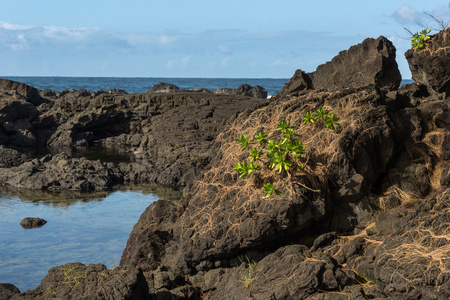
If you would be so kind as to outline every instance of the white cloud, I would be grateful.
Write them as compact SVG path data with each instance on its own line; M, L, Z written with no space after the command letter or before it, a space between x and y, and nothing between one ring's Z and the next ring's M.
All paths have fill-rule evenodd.
M229 47L222 45L218 45L217 48L219 51L220 52L225 54L229 54L231 53L231 49Z
M402 24L405 23L411 23L416 21L417 17L417 11L413 8L407 5L404 5L394 13L393 16L396 21Z
M28 49L29 47L28 43L23 34L18 34L17 37L16 43L10 43L8 44L10 48L14 51L20 51Z
M33 26L20 25L8 23L6 22L0 21L0 29L13 30L25 30L33 28Z
M288 63L285 61L279 58L277 59L274 61L273 61L271 65L274 66L286 66Z
M190 55L184 57L179 60L169 60L166 65L167 69L168 68L184 67L188 66L191 60L192 56Z

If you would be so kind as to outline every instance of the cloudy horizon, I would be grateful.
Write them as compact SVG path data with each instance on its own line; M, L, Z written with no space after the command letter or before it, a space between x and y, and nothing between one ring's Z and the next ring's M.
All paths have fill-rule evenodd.
M305 13L296 15L289 10L289 5L300 11L299 1L281 1L276 4L286 8L281 17L274 10L274 6L268 2L266 10L263 2L252 12L246 0L240 5L242 10L234 12L223 8L228 20L221 15L211 16L213 11L219 9L212 5L203 7L197 6L185 6L185 14L176 11L166 12L170 5L159 4L158 13L154 11L145 18L145 12L137 13L136 20L125 19L134 7L113 10L115 1L109 1L108 10L98 14L97 18L85 12L82 19L79 10L72 6L72 13L80 18L71 17L61 18L62 4L50 9L51 3L36 3L36 10L49 9L48 18L38 18L30 13L20 17L18 13L5 11L0 17L1 60L3 76L62 76L139 77L184 77L289 78L299 68L308 72L315 70L317 66L330 60L341 51L361 42L368 37L376 38L382 34L392 41L397 49L397 61L403 78L412 78L403 54L411 45L405 28L415 31L421 30L419 24L427 26L437 25L424 12L429 13L447 23L450 18L450 9L444 1L411 1L407 6L398 0L368 5L354 1L353 11L342 13L338 16L333 15L336 4L331 2L324 6L309 5L311 11L317 11L316 18ZM203 18L206 23L199 22L201 8L209 16ZM258 19L252 14L267 12ZM19 0L17 5L26 5L24 0ZM142 2L139 7L147 9ZM111 14L111 19L107 19L107 13ZM174 1L179 5L184 5L179 1Z

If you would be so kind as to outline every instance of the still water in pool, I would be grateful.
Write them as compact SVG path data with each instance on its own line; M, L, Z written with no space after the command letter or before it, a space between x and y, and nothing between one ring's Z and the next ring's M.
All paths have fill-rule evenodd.
M172 200L179 198L180 193L175 191L155 191L154 187L142 187L99 194L85 194L75 193L55 194L36 192L0 191L0 283L11 283L15 285L22 291L35 288L51 267L65 264L69 262L94 263L102 263L111 268L119 263L123 249L134 224L138 221L139 217L148 205L160 198ZM21 228L20 221L26 217L37 217L45 219L49 222L41 228L25 229Z

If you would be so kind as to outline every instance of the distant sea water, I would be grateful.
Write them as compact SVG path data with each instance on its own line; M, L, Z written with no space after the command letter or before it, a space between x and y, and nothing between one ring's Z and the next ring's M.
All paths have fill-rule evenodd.
M182 89L188 89L198 87L206 88L211 91L215 91L219 88L236 88L244 83L253 86L259 85L266 89L269 96L273 96L280 92L289 78L163 78L153 77L145 78L141 77L137 78L125 77L52 77L18 76L0 76L0 77L25 83L39 89L50 89L56 91L85 89L91 91L118 89L124 90L128 93L144 93L150 90L156 84L160 82L170 83L175 85ZM402 80L402 84L414 82L411 79Z
M269 95L273 96L280 92L284 84L290 79L286 78L271 79L273 78L160 78L154 77L150 78L108 77L38 77L0 76L0 77L25 83L39 89L50 89L56 91L85 89L89 91L120 89L124 90L128 93L144 93L150 90L156 84L160 82L173 84L184 90L199 87L205 88L213 92L219 88L236 88L243 84L248 84L251 86L259 85L266 89Z

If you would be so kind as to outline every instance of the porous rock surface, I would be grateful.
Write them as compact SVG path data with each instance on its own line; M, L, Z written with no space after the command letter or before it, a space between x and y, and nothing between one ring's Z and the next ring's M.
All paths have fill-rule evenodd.
M12 298L12 296L13 296L20 293L20 291L18 288L11 284L5 283L0 283L0 300L8 300Z
M450 28L448 28L434 35L430 36L423 49L416 49L412 48L405 53L405 56L408 61L412 76L414 81L431 87L435 91L439 93L445 93L450 96L450 71L448 67L450 63Z
M330 61L318 66L314 72L306 73L301 70L297 70L293 77L285 85L280 94L285 95L291 94L297 96L299 91L310 89L332 91L330 92L351 88L373 85L381 89L390 90L394 90L398 88L401 81L401 77L396 60L396 50L391 41L381 35L378 39L369 38L365 39L361 44L355 45L346 50L342 51Z
M138 269L130 267L121 267L110 270L101 264L89 265L84 265L80 263L70 263L60 266L51 268L36 289L27 291L23 293L14 295L11 299L96 299L109 299L113 300L118 299L145 299L148 294L147 286L144 278L142 274Z
M133 286L144 287L137 292L130 292L133 296L145 292L148 299L447 299L450 295L450 279L448 275L449 238L450 164L449 157L450 103L444 94L435 93L432 86L416 83L396 89L398 70L396 64L388 63L383 73L367 71L363 81L349 81L350 86L341 86L340 82L315 90L305 73L299 71L281 93L272 99L230 116L213 141L214 156L196 179L187 185L180 202L158 201L148 207L133 228L118 267L137 272ZM234 141L243 134L252 136L261 131L267 133L269 139L281 138L276 124L284 119L296 127L306 148L303 162L307 162L306 173L295 169L288 174L260 168L244 181L233 168L233 164L248 159L248 153ZM320 122L302 126L304 113L321 107L337 115L341 118L335 130L326 129ZM363 52L365 46L358 45L363 50L344 53L352 61L372 60L373 51ZM262 189L265 182L276 182L281 194L267 198ZM381 50L396 53L383 38L363 43ZM336 73L331 72L328 82L332 82ZM35 295L40 289L26 292ZM101 299L101 295L91 295L95 299ZM297 79L305 82L296 85Z
M87 96L83 94L72 93L44 98L37 107L19 94L10 95L10 90L0 93L0 144L0 152L5 153L0 159L0 179L1 184L19 188L57 190L62 189L87 191L111 189L118 184L148 182L181 188L194 179L209 162L214 151L211 141L215 138L226 119L236 113L257 105L264 100L243 96L233 96L191 92L173 93L119 94L103 93ZM95 143L115 148L121 148L133 153L140 159L137 163L125 165L109 164L64 157L64 147L88 146ZM43 146L50 147L61 154L32 160L25 154ZM22 150L20 154L15 150Z
M381 35L378 39L369 38L365 39L362 43L351 47L347 50L342 51L329 62L318 66L315 72L308 74L312 79L313 85L315 89L340 90L345 88L361 86L372 84L380 88L384 88L390 90L398 88L401 80L401 76L395 59L396 55L396 50L391 41Z

